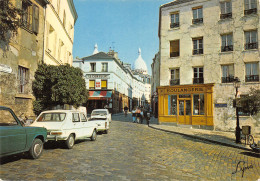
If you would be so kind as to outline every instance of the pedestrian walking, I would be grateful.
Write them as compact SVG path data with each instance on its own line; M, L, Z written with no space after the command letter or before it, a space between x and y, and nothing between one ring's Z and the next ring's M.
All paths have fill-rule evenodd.
M136 112L135 107L132 111L132 115L133 123L137 122L136 121Z
M136 112L135 111L137 119L137 123L141 123L140 122L141 113L140 115L141 111L139 107L137 107Z

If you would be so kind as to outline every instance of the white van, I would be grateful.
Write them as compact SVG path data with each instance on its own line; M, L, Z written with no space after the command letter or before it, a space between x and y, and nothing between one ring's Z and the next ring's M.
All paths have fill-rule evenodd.
M90 138L93 142L94 141L96 140L97 132L97 124L93 122L87 120L85 113L79 111L73 110L53 110L49 111L45 111L40 114L37 118L30 126L43 127L47 128L47 140L58 141L65 141L66 146L70 149L74 146L75 140L82 139Z

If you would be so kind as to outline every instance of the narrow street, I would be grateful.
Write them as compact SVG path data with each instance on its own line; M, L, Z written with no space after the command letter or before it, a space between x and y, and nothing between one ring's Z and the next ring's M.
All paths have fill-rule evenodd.
M42 156L36 160L29 159L22 155L8 157L1 160L0 175L2 180L121 180L221 180L255 180L259 179L260 173L260 162L259 155L238 149L213 144L153 129L144 124L140 124L132 123L130 115L126 118L122 115L116 115L112 117L111 127L108 134L98 135L97 140L93 142L89 140L79 142L70 150L63 148L62 145L54 145L46 144L45 149ZM239 161L243 161L239 166L238 172L233 174ZM243 178L242 175L241 167L245 168Z

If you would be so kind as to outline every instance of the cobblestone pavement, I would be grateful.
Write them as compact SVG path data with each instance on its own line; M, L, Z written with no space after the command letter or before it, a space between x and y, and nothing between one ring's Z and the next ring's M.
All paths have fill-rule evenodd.
M209 180L256 180L260 178L260 162L259 155L254 153L238 149L218 145L207 142L194 139L183 136L152 129L143 124L132 123L130 115L126 118L122 115L117 115L112 117L113 120L108 134L98 135L97 140L93 142L88 140L79 142L70 150L63 148L62 145L56 145L46 144L43 155L38 160L31 160L22 155L14 156L2 159L0 167L0 178L3 180L100 180L117 180L121 181L128 180ZM240 160L238 172L233 174ZM242 178L241 168L244 168L244 174Z

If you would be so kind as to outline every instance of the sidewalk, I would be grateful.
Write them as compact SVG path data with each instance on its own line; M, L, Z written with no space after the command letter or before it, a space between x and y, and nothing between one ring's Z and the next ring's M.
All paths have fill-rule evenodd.
M242 144L239 144L235 143L236 138L234 132L226 132L209 130L201 129L188 128L173 126L175 125L160 125L158 124L158 120L155 118L153 116L150 122L150 126L151 128L163 131L170 132L176 134L178 134L197 139L211 142L217 144L223 145L225 146L237 148L249 151L253 151L252 150L249 145L245 145L245 140L241 140ZM254 139L257 144L259 140L260 142L260 138L254 138Z

